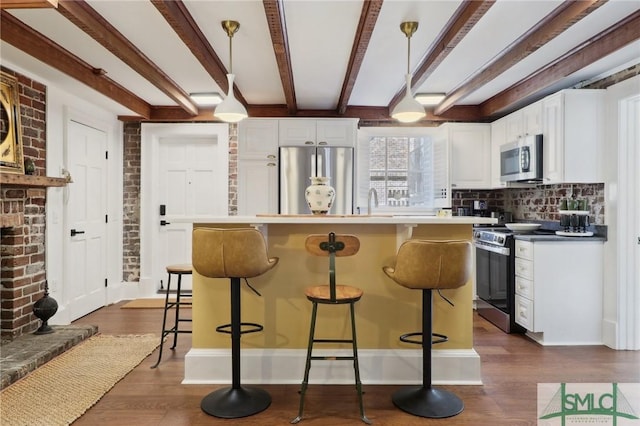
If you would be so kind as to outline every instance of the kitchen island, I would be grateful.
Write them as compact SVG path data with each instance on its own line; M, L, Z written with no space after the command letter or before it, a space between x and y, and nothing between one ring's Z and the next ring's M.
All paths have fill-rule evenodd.
M497 219L474 217L397 216L376 215L360 216L264 215L192 218L193 226L224 228L254 227L262 232L267 242L269 256L280 257L278 266L259 277L253 278L248 281L263 297L257 296L246 284L242 286L242 321L263 324L263 332L242 335L242 377L244 383L299 383L302 378L310 317L311 305L303 293L306 286L326 283L328 278L328 258L311 256L304 250L304 240L308 234L333 232L357 235L362 245L355 256L336 259L338 281L362 288L365 294L356 307L356 316L360 364L363 383L419 383L421 376L421 347L400 342L398 338L401 334L421 330L421 296L419 292L399 286L382 272L382 265L392 265L399 245L408 238L440 240L456 239L471 240L473 224L493 224ZM206 279L193 270L193 324L192 347L185 359L185 383L228 383L230 378L230 335L215 333L215 327L230 321L230 296L229 279ZM464 287L443 292L456 306L451 306L434 294L434 331L448 335L449 342L436 346L433 358L434 383L480 383L480 359L473 349L472 315L473 311L473 288L471 280ZM349 337L348 306L343 311L332 309L326 313L320 308L317 336ZM311 380L317 383L352 383L353 370L350 363L322 363L312 369Z

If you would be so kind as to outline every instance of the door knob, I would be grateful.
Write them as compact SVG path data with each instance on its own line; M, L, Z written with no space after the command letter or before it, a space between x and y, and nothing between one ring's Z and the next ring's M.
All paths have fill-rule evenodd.
M83 234L86 232L84 231L78 231L75 229L71 229L70 234L72 237L77 235L79 234Z
M170 222L168 222L165 220L161 220L160 223L161 226L165 226L170 224Z

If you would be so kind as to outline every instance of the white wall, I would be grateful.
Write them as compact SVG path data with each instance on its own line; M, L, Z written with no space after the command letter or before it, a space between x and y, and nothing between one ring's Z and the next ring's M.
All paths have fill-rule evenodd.
M640 117L638 108L627 118L624 104L626 100L640 97L640 75L607 88L605 127L605 180L606 224L608 228L608 240L605 245L603 308L603 341L606 345L616 349L640 349L640 316L637 311L640 304L640 278L638 262L638 252L640 248L633 240L640 235L638 227L638 213L640 206L638 192L639 184L637 171L639 138L638 133Z
M62 177L62 168L66 168L65 159L65 140L68 120L73 120L104 131L107 135L107 144L109 153L108 170L108 189L107 200L109 220L107 231L107 244L108 248L107 269L109 285L107 293L107 304L121 299L119 290L122 286L122 192L123 182L122 163L123 147L122 124L114 114L55 86L45 77L33 73L3 59L3 66L45 85L47 90L46 117L46 148L47 176ZM65 188L48 188L46 211L46 272L51 296L58 302L59 308L55 316L50 319L50 324L67 324L76 318L69 318L65 306L69 300L65 295L64 258L64 240L67 236L64 229L64 205L66 193Z

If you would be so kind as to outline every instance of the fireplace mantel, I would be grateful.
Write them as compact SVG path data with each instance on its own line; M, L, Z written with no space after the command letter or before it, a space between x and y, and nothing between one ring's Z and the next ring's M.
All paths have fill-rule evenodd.
M65 186L70 182L65 178L18 174L4 173L0 173L0 186L25 187L60 187Z

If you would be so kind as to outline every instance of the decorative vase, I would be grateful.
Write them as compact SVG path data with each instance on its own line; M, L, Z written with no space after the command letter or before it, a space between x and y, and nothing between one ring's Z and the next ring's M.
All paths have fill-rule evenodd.
M53 298L49 296L47 283L45 280L45 292L43 297L34 303L33 310L34 315L42 321L42 325L33 333L37 335L53 333L55 330L48 325L48 320L57 312L58 306L57 301Z
M305 193L305 198L312 213L316 215L327 214L331 208L335 195L335 189L329 185L329 177L310 177L311 181L311 185L306 188Z

